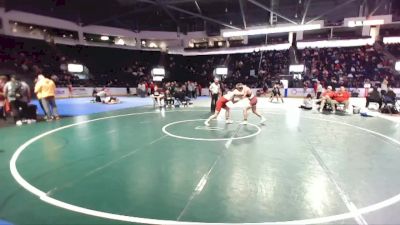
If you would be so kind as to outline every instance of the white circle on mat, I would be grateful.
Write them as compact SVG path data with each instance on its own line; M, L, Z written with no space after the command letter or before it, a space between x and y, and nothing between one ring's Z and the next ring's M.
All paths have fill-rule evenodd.
M216 224L220 225L237 224L243 224L245 223L218 223L192 222L168 220L155 219L129 216L90 209L75 205L55 199L49 196L44 192L31 184L22 177L18 171L16 164L17 160L23 151L31 144L44 137L62 130L72 127L97 121L121 117L125 117L135 115L150 114L155 112L144 112L142 113L131 113L105 117L79 122L64 126L45 132L30 139L17 148L12 157L9 164L11 173L15 180L25 189L35 195L41 200L47 203L61 208L79 213L101 218L113 220L144 224L157 224L180 225L199 225ZM316 224L329 223L342 220L350 219L354 217L353 212L349 212L330 216L296 220L284 221L247 223L245 224L261 225L275 225L284 224L288 225L309 224ZM361 214L367 214L395 204L400 202L400 193L390 198L362 208L359 208L357 212ZM300 116L303 118L330 122L355 128L377 136L379 136L400 146L400 141L380 133L364 128L343 122L313 117L308 117ZM177 112L200 111L206 111L204 110L189 110L185 111L175 111ZM270 114L280 114L282 113L268 112Z
M167 128L172 126L178 124L189 122L198 121L205 121L205 119L195 119L193 120L185 120L173 122L166 125L162 128L162 131L166 134L172 137L174 137L180 139L190 140L203 141L218 141L237 140L244 139L253 137L257 135L261 132L261 128L258 126L254 124L249 123L246 125L239 125L242 126L249 126L254 127L258 130L257 131L251 134L244 136L235 137L229 138L200 138L183 136L174 134L169 131L168 130Z

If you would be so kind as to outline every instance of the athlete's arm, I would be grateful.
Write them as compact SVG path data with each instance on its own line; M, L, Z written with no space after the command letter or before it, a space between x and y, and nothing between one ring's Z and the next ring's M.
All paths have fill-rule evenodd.
M245 94L244 90L240 91L236 89L233 91L234 96L243 97Z
M235 100L235 98L234 98L230 101L234 104L236 103L240 100Z

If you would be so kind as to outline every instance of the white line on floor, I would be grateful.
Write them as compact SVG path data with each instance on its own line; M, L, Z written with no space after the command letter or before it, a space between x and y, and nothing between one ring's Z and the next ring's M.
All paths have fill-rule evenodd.
M177 218L177 221L179 221L185 213L189 207L194 198L201 193L207 183L210 173L212 172L215 166L223 154L223 151L217 158L214 162L213 164L206 174L204 174L196 186L192 194L189 198L185 206ZM229 140L225 143L225 147L228 149L232 142L234 137L236 136L241 127L241 124L239 124L234 133Z
M190 196L188 201L183 209L177 218L178 222L179 221L185 213L189 207L192 201L195 197L201 193L208 181L209 176L213 170L220 158L222 157L223 153L223 151L217 158L207 173L202 176L191 196ZM236 136L240 129L242 125L240 123L231 137L225 144L226 149L228 149L230 146L235 136Z
M25 189L43 201L51 205L65 209L70 211L92 216L113 220L144 224L194 225L205 224L211 224L213 223L199 222L194 222L167 220L155 219L122 215L108 212L91 209L82 207L58 200L49 196L44 192L31 184L21 176L16 165L17 161L20 156L31 144L44 137L68 128L103 120L136 115L153 114L156 112L142 112L140 113L132 113L103 117L79 122L64 126L45 132L30 139L18 147L12 156L9 164L11 173L15 180ZM276 225L283 224L291 225L306 224L319 224L337 222L355 217L349 212L345 213L322 217L284 221L249 223L239 223L244 224ZM358 209L358 212L362 214L366 214L374 212L396 204L400 202L400 193L381 201ZM325 119L314 117L301 116L302 118L323 121L351 127L364 131L373 135L381 137L392 142L397 145L400 145L400 141L396 139L369 129L364 128L344 122L329 120L329 116ZM173 112L181 112L183 113L193 111L209 111L207 110L186 110L182 111L170 111ZM278 112L267 111L271 114L283 114ZM228 224L234 224L232 223L224 223L222 222L217 225Z
M241 128L242 126L243 125L239 124L234 133L231 137L225 144L226 149L228 149L232 143L232 142L234 139L234 138L237 134Z
M348 194L343 190L335 179L333 174L329 169L327 165L326 165L321 157L317 151L308 139L306 139L310 144L311 147L310 150L312 154L327 176L328 178L335 187L338 194L356 221L358 225L368 225L367 221L364 218L358 209L350 199Z
M223 153L221 153L216 159L213 163L208 172L204 174L196 186L196 187L192 194L189 198L185 206L177 218L177 221L179 221L183 215L184 215L191 203L194 198L201 193L208 181L209 177L211 173L215 167L217 163L220 159L222 157Z

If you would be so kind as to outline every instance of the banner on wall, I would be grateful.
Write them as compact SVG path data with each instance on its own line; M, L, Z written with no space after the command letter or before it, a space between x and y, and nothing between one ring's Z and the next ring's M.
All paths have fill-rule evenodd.
M84 87L76 87L72 88L72 96L75 97L91 97L93 92L94 88ZM105 92L109 95L114 96L124 96L128 95L127 93L127 89L126 87L122 88L117 88L111 87L113 88L106 88ZM68 98L69 96L69 92L68 88L56 88L56 97L59 98ZM132 96L136 94L136 88L130 88L130 92ZM99 91L103 89L102 87L96 87L97 91Z
M72 96L74 97L87 96L91 96L92 94L92 92L93 88L77 87L73 87L72 90ZM67 93L68 95L68 91L67 89Z

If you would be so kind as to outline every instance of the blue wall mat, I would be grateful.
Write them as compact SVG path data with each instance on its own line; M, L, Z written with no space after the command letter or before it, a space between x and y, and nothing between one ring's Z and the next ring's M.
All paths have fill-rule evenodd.
M0 225L14 225L12 223L5 221L0 219Z
M92 103L93 98L81 98L61 99L57 99L56 102L58 110L61 116L74 116L85 115L116 110L124 109L129 108L141 106L150 105L153 103L152 99L148 97L147 98L129 97L119 97L122 103L118 104L110 105L99 103ZM35 100L30 103L38 106L38 112L40 116L44 114L37 100Z

